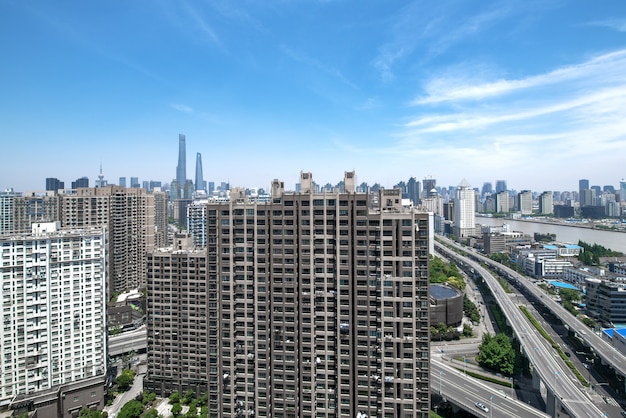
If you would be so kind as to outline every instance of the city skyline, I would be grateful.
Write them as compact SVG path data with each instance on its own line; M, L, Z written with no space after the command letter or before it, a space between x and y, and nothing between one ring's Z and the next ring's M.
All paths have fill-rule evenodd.
M341 174L336 167L361 173L357 181L389 187L404 179L434 177L440 186L455 185L464 177L473 187L505 178L512 190L576 190L579 178L589 178L592 185L616 185L625 176L620 159L626 140L626 4L610 0L602 6L553 2L475 3L463 1L434 5L417 1L366 5L353 2L264 3L241 6L211 2L204 5L174 2L95 5L72 1L63 5L38 2L0 4L5 65L0 72L7 82L0 102L4 160L0 170L0 189L44 190L46 177L55 177L67 183L84 175L94 180L102 163L104 178L114 184L119 177L136 176L143 180L172 181L176 172L176 134L186 134L188 152L204 155L204 177L236 186L268 187L274 177L294 185L301 170L316 172L317 184L335 183Z

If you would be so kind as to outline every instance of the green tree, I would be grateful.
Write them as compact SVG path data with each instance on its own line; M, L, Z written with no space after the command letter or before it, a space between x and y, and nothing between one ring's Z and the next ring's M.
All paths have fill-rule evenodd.
M140 402L135 400L131 400L124 405L120 410L116 418L139 418L143 411L143 406Z
M135 375L134 370L126 369L116 378L115 382L117 386L120 391L125 391L129 389L133 382Z
M563 301L567 301L572 302L581 300L580 299L580 292L576 290L572 289L565 289L563 288L558 291Z
M185 415L186 418L196 418L198 414L197 408L195 405L191 405L188 412Z
M94 410L87 408L83 408L80 412L79 417L82 418L103 418L107 417L107 414L102 411Z
M181 399L181 404L186 405L190 403L194 396L194 392L192 390L188 390Z
M155 401L156 399L156 394L153 392L144 392L142 398L142 404L146 405L147 404Z
M464 315L470 319L474 323L480 323L480 314L476 305L464 294L463 305Z
M465 288L465 283L462 275L454 263L447 264L440 257L432 257L430 265L430 283L449 283L450 285L462 290Z
M158 411L155 409L150 409L141 415L141 418L158 418Z
M198 406L203 406L208 405L208 395L209 394L205 393L198 398L197 403Z
M179 403L180 401L180 394L178 391L174 391L169 397L169 400L171 404Z
M171 412L174 417L179 417L182 411L182 406L179 404L181 403L174 403L172 406Z
M513 373L516 359L515 352L509 339L505 334L500 333L495 336L488 334L484 334L482 342L479 348L479 354L477 358L478 363L482 366L502 373L508 375L512 375Z
M462 333L464 337L472 337L473 335L473 328L469 325L468 324L464 324Z

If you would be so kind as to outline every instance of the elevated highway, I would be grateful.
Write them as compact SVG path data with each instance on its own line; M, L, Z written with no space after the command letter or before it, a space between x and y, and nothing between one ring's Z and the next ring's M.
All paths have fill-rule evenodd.
M479 416L502 418L547 418L549 415L511 397L506 394L506 388L495 389L489 385L468 376L462 372L438 360L431 358L430 364L431 368L430 374L431 392L438 395L457 406ZM490 410L484 411L476 406L476 402L480 402Z
M437 251L442 252L448 257L456 259L468 265L482 276L502 310L518 339L525 354L532 364L534 371L534 377L538 377L547 389L548 396L547 403L548 413L556 417L563 408L571 417L600 417L605 416L603 411L591 402L591 399L580 382L575 378L567 367L525 316L504 291L494 276L474 260L460 255L441 244L436 242ZM469 250L447 240L452 245L465 252Z
M587 346L592 347L594 351L602 360L606 364L610 365L621 376L626 377L626 358L606 341L596 334L564 308L561 304L548 297L544 292L530 281L526 276L522 275L510 268L494 261L487 257L463 247L457 246L460 249L468 253L468 257L477 261L486 263L498 271L506 275L510 280L514 280L538 301L547 308L557 317L584 342ZM626 391L626 385L622 390Z
M125 332L109 337L108 342L108 353L109 357L113 357L126 354L133 352L137 353L146 351L147 347L147 331L145 325L135 330Z

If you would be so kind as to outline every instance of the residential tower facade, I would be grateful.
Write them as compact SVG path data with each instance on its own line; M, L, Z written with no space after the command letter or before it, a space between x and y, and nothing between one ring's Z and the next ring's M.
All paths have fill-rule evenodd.
M233 188L229 202L206 204L206 247L203 251L172 248L168 254L154 252L148 256L148 371L145 388L166 396L175 390L208 391L210 416L337 417L341 416L428 417L429 411L429 295L428 276L431 215L402 205L400 189L380 190L378 194L354 193L354 173L346 173L343 192L314 193L311 173L301 173L300 193L285 193L282 182L273 181L270 203L247 200L243 192ZM191 340L207 346L192 347ZM186 373L193 367L198 373Z

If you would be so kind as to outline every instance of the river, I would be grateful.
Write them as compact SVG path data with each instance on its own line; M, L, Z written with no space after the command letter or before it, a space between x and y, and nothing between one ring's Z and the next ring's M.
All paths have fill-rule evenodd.
M626 254L626 233L613 231L594 229L590 228L560 224L553 224L541 222L515 220L499 218L480 217L476 216L476 223L491 226L500 226L505 223L510 225L512 231L519 231L531 236L535 233L552 234L556 234L556 239L561 242L577 244L579 240L591 244L598 244L615 251L619 251Z

